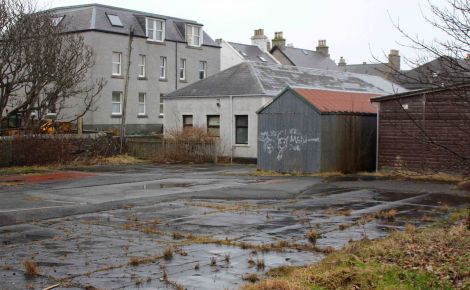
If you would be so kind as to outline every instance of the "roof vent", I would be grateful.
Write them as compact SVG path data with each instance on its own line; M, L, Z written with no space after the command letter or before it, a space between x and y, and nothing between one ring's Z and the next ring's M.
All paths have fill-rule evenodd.
M241 51L239 51L242 56L246 57L247 55L245 52L240 50Z
M263 62L267 62L267 61L264 57L260 56L257 57Z
M308 55L309 55L309 52L306 50L304 49L302 50L303 54Z

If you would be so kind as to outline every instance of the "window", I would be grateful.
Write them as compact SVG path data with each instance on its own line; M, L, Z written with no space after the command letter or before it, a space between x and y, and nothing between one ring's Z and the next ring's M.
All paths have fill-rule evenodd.
M193 126L193 115L184 115L182 116L183 118L183 130L190 128L194 127Z
M115 75L120 76L121 74L122 55L122 53L120 52L113 52L112 61L112 74Z
M142 115L141 116L146 114L146 93L139 93L138 98L138 115Z
M220 137L220 116L218 115L208 115L207 118L207 132L210 136L215 137Z
M139 77L141 78L145 78L146 76L146 55L139 55L140 59L139 68Z
M52 101L51 101L48 103L46 115L49 116L55 116L57 114L56 103Z
M119 17L119 16L111 14L107 14L108 19L110 22L112 26L123 27L123 25Z
M238 144L248 144L248 115L236 115L235 118L235 127L236 125L235 132L235 143Z
M200 61L199 68L199 78L202 79L206 78L207 74L207 62L205 61Z
M163 42L165 38L165 21L163 20L150 18L146 18L146 35L148 39L152 41Z
M167 58L163 56L161 57L160 58L160 79L166 79L166 74Z
M180 62L180 67L179 76L180 80L186 80L186 59L181 59Z
M161 119L164 115L164 105L163 94L160 94L159 107L159 116Z
M112 114L115 115L121 115L122 113L122 92L112 92Z
M186 28L187 33L186 38L187 36L187 42L189 46L192 46L199 47L202 45L203 41L203 34L202 27L198 26L191 25L187 25Z

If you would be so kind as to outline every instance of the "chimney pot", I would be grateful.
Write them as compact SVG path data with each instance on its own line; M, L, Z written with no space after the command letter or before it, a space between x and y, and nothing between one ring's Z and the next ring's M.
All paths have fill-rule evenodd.
M257 46L263 51L267 51L268 49L268 44L267 46L268 38L268 37L264 35L264 29L257 29L255 30L254 31L254 36L251 37L252 43L252 45L256 45Z
M326 40L319 40L318 42L318 46L316 47L316 51L324 56L329 57L329 48L326 44Z
M272 41L272 47L277 46L281 48L285 47L286 45L286 39L283 38L283 32L275 32L275 36L273 40Z
M344 56L341 56L339 62L338 61L338 66L346 66L346 62L344 58L342 57Z

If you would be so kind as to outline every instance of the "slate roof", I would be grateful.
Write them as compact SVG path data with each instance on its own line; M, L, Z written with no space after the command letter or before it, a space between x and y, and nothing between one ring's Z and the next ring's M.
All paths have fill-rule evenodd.
M372 92L380 94L388 94L396 92L402 92L405 90L397 85L380 77L335 71L299 67L283 65L269 65L257 62L244 62L173 92L167 95L167 97L190 97L220 96L239 95L275 96L288 86L313 87L326 89L345 90L361 92Z
M139 11L98 4L87 4L55 8L48 10L53 14L59 17L65 16L63 20L67 24L66 28L68 32L95 31L107 32L127 35L131 24L134 28L135 37L146 37L145 28L145 17L152 17L166 20L166 24L165 39L169 41L186 42L185 37L185 24L203 25L195 21ZM118 15L123 25L122 27L112 26L106 14ZM220 47L203 29L203 45Z
M265 59L267 64L277 64L277 63L270 54L261 50L258 46L254 45L250 45L231 42L227 42L244 58L245 61L254 61L263 62L260 58L260 56L264 58Z
M314 68L330 70L338 70L338 68L334 61L329 57L323 55L315 51L297 48L289 47L281 47L276 46L271 50L271 54L276 49L283 53L293 64L293 65L301 67Z
M350 72L364 74L379 76L384 77L388 74L389 69L387 65L388 64L378 63L373 63L369 64L365 63L367 64L354 64L342 66L338 66L339 70L346 72Z
M371 102L371 98L381 96L381 94L373 93L362 93L346 91L328 90L301 88L292 88L296 93L306 101L322 113L348 113L371 114L377 114L377 109Z
M458 59L442 56L435 59L410 70L401 73L396 76L396 82L407 88L412 90L430 88L442 83L447 86L448 86L470 82L470 60L462 59Z

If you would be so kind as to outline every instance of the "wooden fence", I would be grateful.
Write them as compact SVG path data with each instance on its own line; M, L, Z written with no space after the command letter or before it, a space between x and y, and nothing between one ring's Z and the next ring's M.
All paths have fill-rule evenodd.
M218 150L218 141L184 141L163 139L159 138L143 137L129 137L126 139L127 151L129 155L144 159L155 159L172 161L191 162L217 162Z

